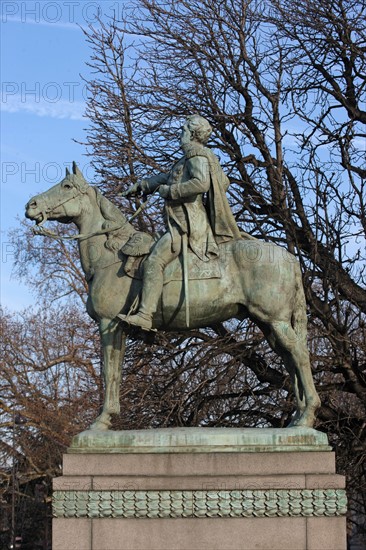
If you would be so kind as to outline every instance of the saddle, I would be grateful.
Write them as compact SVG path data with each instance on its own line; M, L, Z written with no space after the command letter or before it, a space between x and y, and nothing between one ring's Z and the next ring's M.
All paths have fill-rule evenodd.
M130 278L143 279L143 263L148 256L152 248L161 235L158 234L154 237L146 233L136 231L122 247L121 251L127 258L123 268L125 272ZM199 258L188 248L188 276L189 280L221 278L220 261L218 257L205 262ZM164 271L164 276L163 285L167 284L172 281L183 281L183 259L181 255L167 265Z

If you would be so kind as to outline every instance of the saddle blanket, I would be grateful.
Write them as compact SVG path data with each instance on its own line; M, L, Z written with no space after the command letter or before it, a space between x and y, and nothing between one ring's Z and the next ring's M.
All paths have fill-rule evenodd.
M221 278L220 260L217 258L213 259L208 262L204 262L197 257L193 252L188 252L188 276L189 280L197 280L204 279ZM165 268L164 275L164 285L172 281L183 281L183 260L181 256L174 260ZM125 273L132 278L142 279L143 273L143 262L146 257L136 257L130 256L127 260L124 269Z
M150 235L137 231L121 249L122 253L127 255L128 257L124 267L125 273L131 277L141 279L142 277L142 264L155 241ZM188 272L189 280L194 280L216 278L221 278L220 261L218 257L207 262L200 260L192 251L188 250ZM171 281L183 281L183 259L181 255L174 260L165 268L164 275L164 285Z
M221 278L220 261L218 257L207 262L200 260L194 253L190 252L188 254L188 276L189 280L197 280L204 279ZM181 255L178 258L174 260L165 268L164 275L164 284L173 281L183 281L183 259Z

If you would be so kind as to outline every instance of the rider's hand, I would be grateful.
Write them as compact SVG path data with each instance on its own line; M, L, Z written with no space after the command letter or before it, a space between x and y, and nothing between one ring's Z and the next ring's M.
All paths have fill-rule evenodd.
M170 198L170 186L166 185L160 185L159 189L159 193L161 197L166 199L169 198Z
M126 190L123 194L124 197L128 197L133 195L137 195L140 194L141 190L141 187L140 182L137 182Z

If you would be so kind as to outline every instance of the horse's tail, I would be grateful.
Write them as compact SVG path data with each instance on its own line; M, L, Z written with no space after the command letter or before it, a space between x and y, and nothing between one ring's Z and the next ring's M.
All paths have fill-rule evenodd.
M294 330L298 338L307 346L307 324L306 303L302 280L301 270L299 264L295 263L295 293L293 310L291 320L292 327Z

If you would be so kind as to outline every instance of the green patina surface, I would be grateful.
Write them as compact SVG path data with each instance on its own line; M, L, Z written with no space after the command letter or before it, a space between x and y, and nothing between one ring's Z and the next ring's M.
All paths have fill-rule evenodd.
M53 517L106 518L179 518L254 517L331 517L344 515L347 511L347 500L345 490L341 489L274 489L270 490L259 490L207 491L200 490L146 491L55 491L53 498Z
M179 331L209 327L230 319L251 319L263 332L273 350L280 355L292 381L297 409L289 425L312 429L320 400L313 382L307 342L307 317L300 265L292 254L278 246L255 239L238 229L226 195L229 180L222 169L219 160L206 145L212 129L208 121L195 114L184 123L181 136L182 157L170 170L137 182L127 191L127 195L158 193L165 200L164 215L167 231L154 243L152 236L137 230L115 204L102 195L98 189L90 186L74 162L72 173L68 170L62 181L47 191L31 199L26 206L26 216L40 225L48 220L76 224L79 233L72 238L78 240L81 264L89 287L87 309L90 316L99 323L103 355L103 373L105 385L105 397L101 413L91 426L91 432L73 441L72 449L89 448L94 441L96 451L134 447L139 435L112 434L108 437L99 433L110 428L112 415L120 412L120 384L127 337L141 337L141 329ZM317 440L299 432L293 440L288 431L283 436L271 435L245 437L222 442L220 434L212 443L198 438L190 443L178 441L175 446L198 452L208 444L229 450L272 450L312 449ZM164 283L165 267L180 273ZM158 439L149 445L160 452L165 444ZM143 282L135 267L143 257ZM64 237L42 230L39 234L59 239ZM169 450L174 446L168 434L165 445Z
M326 434L310 428L293 428L281 429L259 428L200 428L166 428L146 430L107 431L87 430L75 436L69 449L69 453L183 453L222 452L272 452L331 451Z

